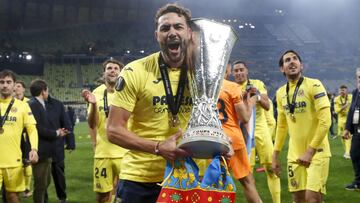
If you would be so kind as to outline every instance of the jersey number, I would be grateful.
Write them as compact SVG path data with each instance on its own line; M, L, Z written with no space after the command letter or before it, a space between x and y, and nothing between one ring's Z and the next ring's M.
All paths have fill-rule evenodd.
M294 176L294 172L292 168L292 165L289 165L288 168L288 175L290 178Z
M107 177L106 168L102 168L101 171L101 173L99 169L99 168L96 167L95 170L95 177L98 178L99 178L99 172L100 172L100 176L106 178Z
M224 123L227 122L228 118L228 116L225 110L225 103L222 99L218 99L218 103L217 104L219 105L217 105L219 113L219 118L223 124Z

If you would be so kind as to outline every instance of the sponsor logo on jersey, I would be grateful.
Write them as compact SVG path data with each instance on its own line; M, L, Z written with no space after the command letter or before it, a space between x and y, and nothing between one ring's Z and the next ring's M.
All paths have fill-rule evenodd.
M165 94L164 96L154 96L153 99L153 105L167 105L167 102ZM192 105L192 98L189 96L185 97L183 97L181 101L181 105Z
M295 105L295 109L300 108L306 108L307 105L305 101L299 101L301 102L296 102ZM283 106L285 110L289 111L289 105L287 104L284 106Z
M171 111L168 108L166 97L165 95L163 96L154 96L153 99L153 109L154 113L167 113ZM191 112L192 108L192 98L189 96L185 96L187 97L183 97L181 101L181 105L178 113L187 113Z
M325 92L321 92L321 93L315 95L314 98L314 99L318 99L324 96L326 96L326 93Z
M127 67L126 66L125 71L132 71L133 72L134 71L131 67Z
M5 121L16 122L17 120L18 119L14 116L7 116L5 120ZM3 116L1 116L1 119L3 119Z

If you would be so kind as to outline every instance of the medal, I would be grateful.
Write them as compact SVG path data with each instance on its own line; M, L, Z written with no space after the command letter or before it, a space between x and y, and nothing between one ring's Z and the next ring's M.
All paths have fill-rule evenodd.
M3 134L4 132L4 130L1 126L0 130L0 134Z
M296 119L294 114L292 112L290 115L292 121L295 122L296 122Z
M161 75L161 77L163 80L164 88L166 96L166 101L168 106L169 112L169 126L173 128L179 126L180 122L179 118L177 115L179 111L185 88L185 87L187 83L187 66L186 68L182 68L181 71L178 86L176 95L173 95L170 78L169 77L168 70L168 66L164 61L161 54L160 53L158 64L159 62L159 67Z
M179 117L176 115L170 115L169 120L169 125L172 127L177 127L180 123Z

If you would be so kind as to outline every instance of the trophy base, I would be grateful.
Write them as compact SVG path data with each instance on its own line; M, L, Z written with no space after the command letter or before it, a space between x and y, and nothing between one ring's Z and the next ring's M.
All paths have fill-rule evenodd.
M230 150L230 149L229 145L222 143L221 144L218 140L214 141L209 139L203 138L201 140L197 139L191 140L187 139L187 142L181 142L178 147L190 153L192 157L202 159L210 159L218 155L223 155L227 154Z

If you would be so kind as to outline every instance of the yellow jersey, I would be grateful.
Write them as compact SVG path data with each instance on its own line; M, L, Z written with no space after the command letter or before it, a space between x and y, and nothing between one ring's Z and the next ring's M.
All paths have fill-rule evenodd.
M120 75L125 82L124 88L120 91L116 92L113 100L112 105L122 108L132 113L128 126L128 130L143 138L159 141L163 141L177 132L179 127L185 131L190 115L192 107L192 101L189 92L188 85L186 85L178 114L180 122L180 126L174 128L169 125L169 112L163 82L158 64L159 52L158 52L143 58L132 62L124 67ZM139 151L131 150L124 155L122 164L120 178L140 182L162 182L165 168L165 160L163 157ZM176 94L180 76L180 68L175 68L168 71L170 81L173 94Z
M319 80L306 77L304 79L298 90L295 107L295 122L291 117L289 110L289 106L287 103L286 85L284 85L277 90L276 95L278 111L278 120L276 132L276 137L274 149L276 151L280 151L284 143L286 135L289 134L288 161L291 162L295 162L302 155L303 155L310 146L316 149L316 153L313 158L329 157L331 156L328 138L327 135L328 129L326 129L326 135L317 134L318 130L323 127L319 125L319 111L324 108L327 108L330 113L330 103L323 85ZM297 81L295 82L289 82L289 99L291 103L296 86ZM314 144L314 140L318 141L318 137L323 137L325 138ZM325 119L331 124L331 117Z
M334 109L336 114L338 114L339 118L342 118L346 120L347 115L349 111L351 102L352 100L352 94L349 94L344 97L340 95L336 97L335 96L334 103ZM348 104L348 105L345 109L341 110L342 106L346 104Z
M27 130L29 137L31 145L31 149L38 149L38 136L36 128L36 121L32 113L28 103L15 99L14 98L14 102L10 110L3 126L4 131L0 136L0 168L4 168L17 167L22 166L22 152L20 147L22 134L24 127ZM7 108L10 104L12 97L7 99L0 99L0 103L1 115L3 117Z
M106 90L106 86L103 84L96 88L93 92L94 95L96 99L97 108L96 111L98 112L99 116L99 120L96 131L96 141L95 154L94 158L121 158L127 150L121 147L110 142L109 141L106 134L106 120L107 120L104 109L104 91ZM110 107L112 101L114 97L114 93L109 93L108 91L107 96L108 107L109 105ZM88 113L90 109L90 107L89 106Z
M269 131L266 118L265 113L266 110L262 108L262 107L258 102L256 105L256 112L255 131L255 136L261 136L266 134L267 136L269 133ZM256 87L260 94L266 94L267 96L267 90L265 85L261 80L253 79L249 79L250 84L251 84L255 87ZM244 84L240 84L241 88L242 91L246 91L246 88L247 82L242 83Z

